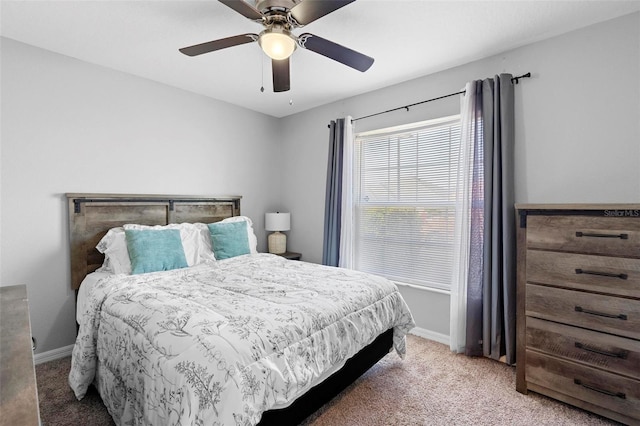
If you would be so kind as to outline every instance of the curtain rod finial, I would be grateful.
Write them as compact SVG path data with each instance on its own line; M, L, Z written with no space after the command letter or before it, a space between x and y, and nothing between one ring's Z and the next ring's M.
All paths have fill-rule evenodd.
M513 83L514 80L515 82L515 84L519 84L519 80L523 78L530 78L532 73L528 72L527 73L519 76L514 77L511 79Z

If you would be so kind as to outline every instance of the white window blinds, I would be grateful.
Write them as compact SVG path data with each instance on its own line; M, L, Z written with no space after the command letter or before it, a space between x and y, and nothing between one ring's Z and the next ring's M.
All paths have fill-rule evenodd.
M460 116L446 118L359 134L355 137L354 174L354 263L355 269L384 276L395 281L444 289L450 289L454 243L455 198L460 138Z

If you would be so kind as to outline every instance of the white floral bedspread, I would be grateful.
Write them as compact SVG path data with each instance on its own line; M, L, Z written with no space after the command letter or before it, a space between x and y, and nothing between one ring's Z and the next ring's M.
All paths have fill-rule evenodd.
M100 280L89 292L73 354L69 383L80 400L94 380L106 406L117 424L152 425L255 425L265 410L285 406L309 389L333 366L342 364L387 329L394 328L394 347L401 357L405 352L405 334L415 325L408 308L394 284L385 279L354 271L289 260L270 254L253 254L178 270L133 276L117 275Z

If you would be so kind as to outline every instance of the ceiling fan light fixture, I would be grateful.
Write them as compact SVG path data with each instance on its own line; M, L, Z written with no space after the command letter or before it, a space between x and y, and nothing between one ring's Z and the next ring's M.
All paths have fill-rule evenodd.
M282 60L290 57L296 48L296 42L289 32L279 27L274 27L266 30L261 33L258 41L262 49L266 55L275 60Z

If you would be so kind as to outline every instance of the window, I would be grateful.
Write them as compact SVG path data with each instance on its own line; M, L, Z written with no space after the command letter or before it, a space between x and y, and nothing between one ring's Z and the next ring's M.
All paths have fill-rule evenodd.
M354 240L353 260L355 269L384 276L394 281L449 290L451 281L454 246L455 199L460 139L460 115L440 119L357 134L354 143Z

